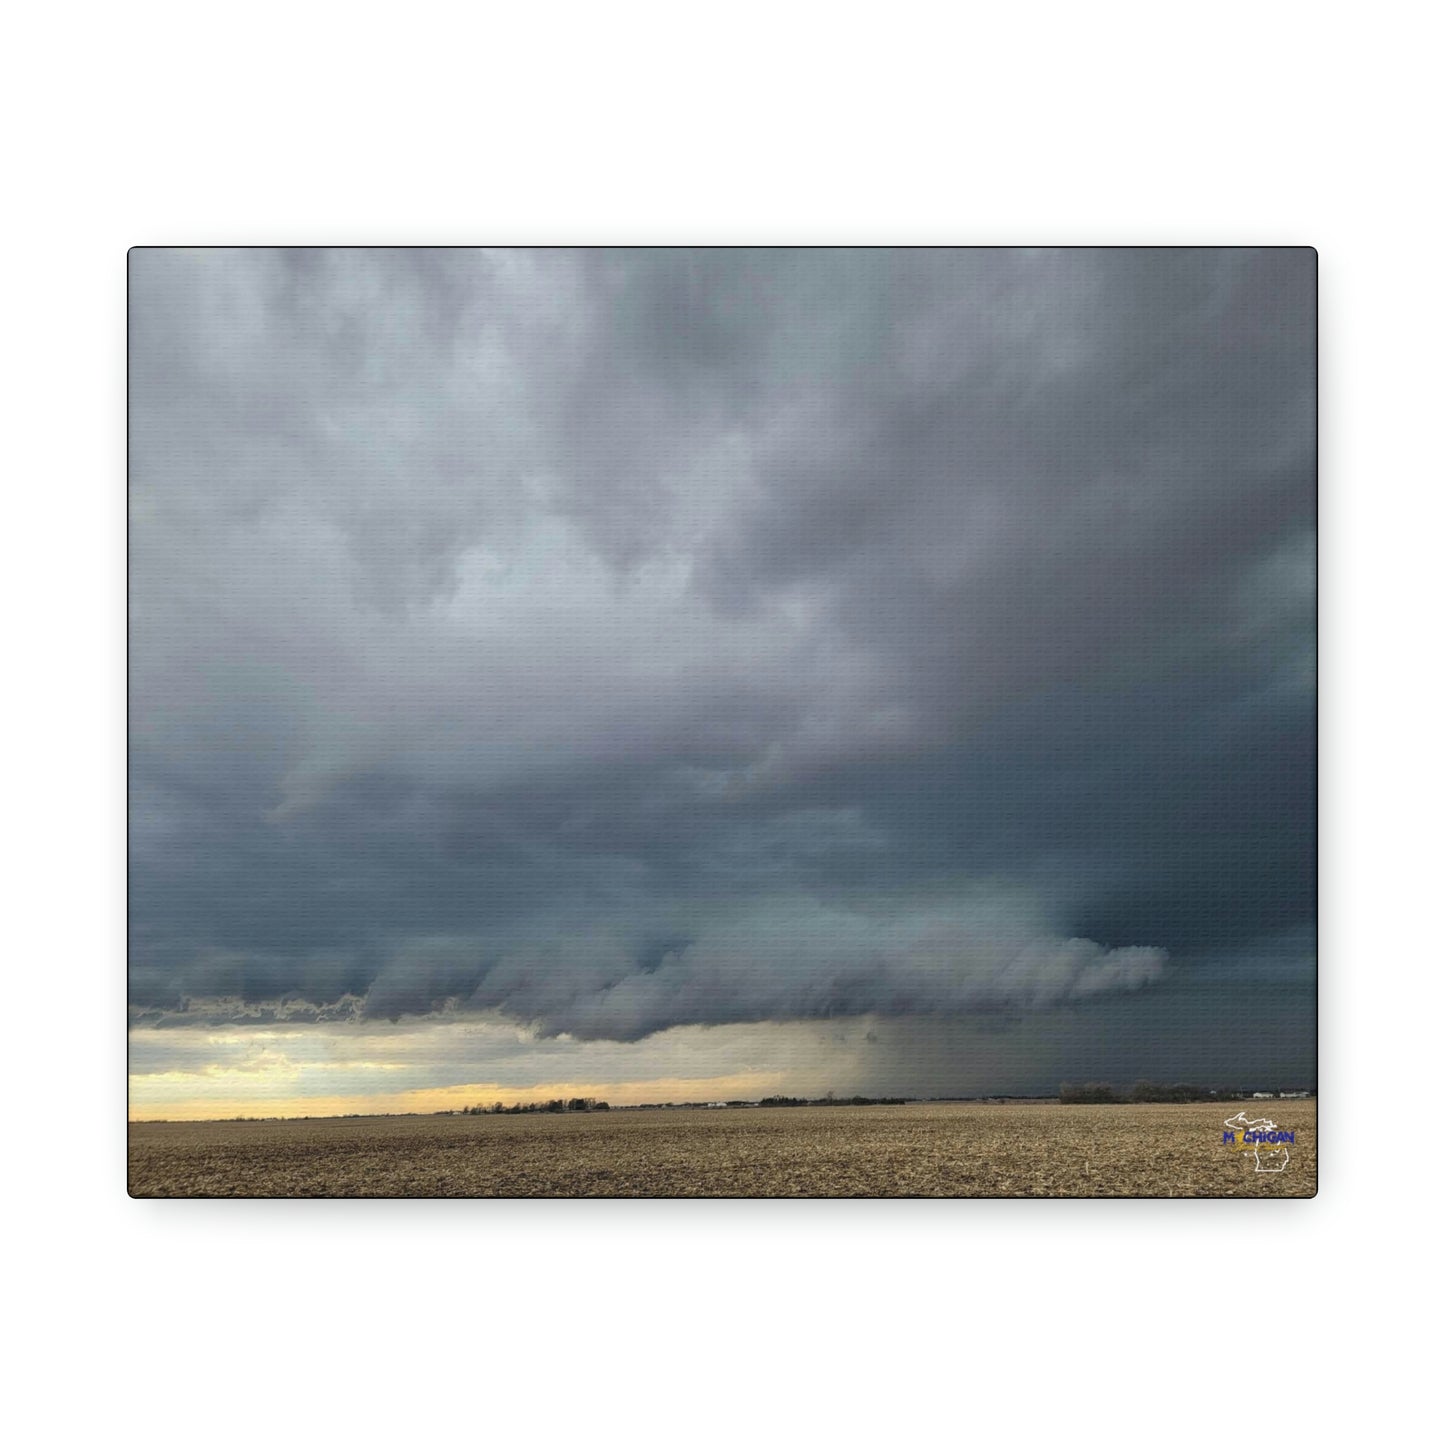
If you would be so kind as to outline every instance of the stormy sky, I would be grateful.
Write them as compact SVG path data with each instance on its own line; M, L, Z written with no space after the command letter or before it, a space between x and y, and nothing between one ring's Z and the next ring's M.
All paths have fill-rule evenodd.
M577 1085L619 1099L837 1089L937 1094L1052 1091L1064 1077L1312 1087L1315 1067L1315 255L1309 250L140 250L130 254L130 980L133 1108L173 1116L265 1100L266 1110L423 1104Z

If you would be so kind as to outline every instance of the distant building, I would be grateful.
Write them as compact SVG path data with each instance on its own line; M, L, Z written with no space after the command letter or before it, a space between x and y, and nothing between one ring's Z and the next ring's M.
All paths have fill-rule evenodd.
M1253 1098L1258 1099L1270 1099L1276 1097L1275 1093L1267 1092L1260 1092L1258 1091L1253 1094Z

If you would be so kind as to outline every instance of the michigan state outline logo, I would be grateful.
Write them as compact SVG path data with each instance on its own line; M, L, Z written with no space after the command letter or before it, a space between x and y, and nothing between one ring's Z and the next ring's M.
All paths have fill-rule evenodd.
M1254 1172L1283 1172L1290 1158L1289 1146L1295 1142L1294 1130L1280 1130L1269 1118L1249 1119L1242 1109L1238 1114L1226 1120L1221 1141L1237 1151L1249 1151L1254 1154Z

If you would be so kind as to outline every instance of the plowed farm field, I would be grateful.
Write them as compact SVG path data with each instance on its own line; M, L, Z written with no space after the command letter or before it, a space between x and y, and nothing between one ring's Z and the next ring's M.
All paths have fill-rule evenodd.
M1312 1196L1316 1189L1314 1099L1261 1101L1247 1107L1294 1134L1294 1144L1257 1151L1222 1141L1224 1123L1241 1104L1065 1105L1049 1102L955 1103L762 1109L664 1109L551 1115L423 1116L130 1124L129 1191L135 1197L861 1197Z

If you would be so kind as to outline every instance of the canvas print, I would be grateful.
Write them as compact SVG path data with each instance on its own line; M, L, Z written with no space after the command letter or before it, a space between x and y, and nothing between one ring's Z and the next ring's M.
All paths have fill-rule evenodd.
M1310 248L155 248L129 254L129 1193L151 1197L1310 1197L1316 1190L1316 255Z

